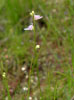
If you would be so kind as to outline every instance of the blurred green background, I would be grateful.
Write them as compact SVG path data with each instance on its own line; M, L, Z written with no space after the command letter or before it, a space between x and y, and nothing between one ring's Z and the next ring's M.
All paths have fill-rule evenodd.
M43 19L40 20L36 22L36 38L37 44L40 44L41 51L40 52L39 58L37 63L39 66L39 71L40 83L43 90L42 92L38 92L41 90L37 90L41 87L36 87L32 89L31 93L35 92L34 90L36 90L36 96L38 97L38 100L71 100L72 97L74 93L73 88L74 90L74 86L73 82L74 78L72 79L73 74L74 58L74 1L72 0L0 0L0 62L3 62L3 66L4 66L3 70L7 72L8 76L8 81L12 83L9 85L11 86L14 93L12 96L13 100L17 100L18 97L19 99L20 100L25 100L21 97L25 94L21 92L21 88L25 83L28 84L23 73L21 76L21 73L20 68L25 65L26 65L27 69L27 74L29 74L29 70L32 58L34 56L33 49L33 41L34 43L33 35L34 35L32 31L24 31L24 28L28 26L32 23L32 20L30 14L31 11L34 10L36 15L37 14L43 16ZM17 88L16 87L15 85L11 85L13 83L17 83L16 80L20 80L22 75L23 79L24 77L24 81L20 81L19 83L20 83ZM2 87L1 66L0 69L0 84L1 88L3 88ZM2 90L1 89L0 93L1 100L2 100L3 94ZM41 78L45 75L45 79ZM16 90L13 89L13 87L16 88ZM35 99L34 99L32 100L37 100ZM11 81L13 80L14 82Z

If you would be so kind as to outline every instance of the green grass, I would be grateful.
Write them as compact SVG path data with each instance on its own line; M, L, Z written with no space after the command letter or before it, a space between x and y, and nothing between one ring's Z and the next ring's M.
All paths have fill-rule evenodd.
M38 100L71 100L74 95L74 44L74 15L74 1L72 0L55 0L57 1L51 0L35 0L33 3L32 0L4 0L0 1L0 51L0 100L5 100L5 98L8 98L8 100L18 100L16 99L23 100L28 100L30 96L35 100L36 97L37 99ZM36 14L40 14L44 18L40 20L35 22L35 32L31 31L24 31L24 28L28 26L32 21L30 14L30 13L33 9L34 10ZM41 45L39 50L35 50L35 45L37 44ZM6 79L2 78L3 71L4 72L6 72ZM26 69L25 73L20 70L24 66ZM23 91L23 87L28 87L28 91Z

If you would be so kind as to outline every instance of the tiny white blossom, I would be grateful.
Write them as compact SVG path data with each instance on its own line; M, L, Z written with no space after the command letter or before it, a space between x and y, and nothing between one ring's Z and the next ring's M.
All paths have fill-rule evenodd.
M27 87L23 87L23 90L26 91L29 89Z
M40 45L36 45L36 49L39 49L40 47Z
M32 100L32 97L30 95L29 100Z
M24 67L22 67L21 70L24 71L27 69Z

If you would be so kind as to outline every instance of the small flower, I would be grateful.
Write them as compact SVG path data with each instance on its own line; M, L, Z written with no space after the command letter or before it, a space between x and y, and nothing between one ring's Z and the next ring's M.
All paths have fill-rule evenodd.
M36 49L39 49L40 47L40 45L36 45Z
M43 18L43 16L37 15L36 16L34 11L33 11L29 14L32 16L34 16L34 20L38 20Z
M27 87L23 87L23 91L27 91L29 89Z
M4 72L3 71L2 77L5 78L6 77L6 73Z
M33 15L35 14L33 10L30 14L31 16L35 16Z
M29 100L32 100L32 97L30 95Z
M22 67L21 70L24 71L27 69L24 67Z
M25 27L24 30L34 30L34 26L33 25L29 25L26 29Z
M38 20L43 18L43 16L38 15L34 15L34 20Z

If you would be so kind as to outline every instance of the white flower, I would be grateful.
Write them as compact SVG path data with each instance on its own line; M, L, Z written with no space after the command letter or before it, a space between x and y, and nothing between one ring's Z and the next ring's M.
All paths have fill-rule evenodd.
M34 30L34 26L33 25L29 25L26 29L25 27L24 30Z
M29 100L32 100L32 97L30 95Z
M21 70L24 71L27 69L24 67L22 67Z
M39 49L40 47L40 45L36 45L36 49Z
M29 89L27 87L23 87L23 90L26 91Z

